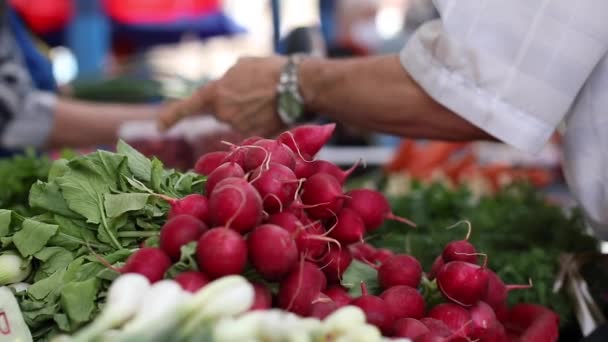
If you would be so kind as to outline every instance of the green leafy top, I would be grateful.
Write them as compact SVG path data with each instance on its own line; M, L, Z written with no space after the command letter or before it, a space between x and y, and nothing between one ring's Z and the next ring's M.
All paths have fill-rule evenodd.
M576 210L568 215L563 209L547 202L546 198L530 185L516 184L506 187L493 196L476 199L466 188L450 189L438 183L427 185L414 183L411 191L402 197L392 199L392 206L396 214L410 218L419 225L417 229L409 229L398 223L389 221L370 238L369 242L374 245L413 255L420 261L425 270L429 270L434 259L448 242L465 238L466 227L447 230L446 228L461 220L469 220L472 225L471 241L479 251L487 254L490 267L507 283L526 284L529 278L534 279L534 288L524 291L514 291L509 294L509 299L512 303L527 302L539 303L553 308L561 315L563 325L573 318L566 294L551 292L558 269L558 257L560 253L569 252L596 251L598 247L597 240L585 233L585 227L581 214Z
M122 262L137 248L144 239L157 236L164 222L168 204L157 195L180 197L203 190L204 177L193 173L184 173L164 169L162 163L156 159L150 160L122 141L118 143L117 152L97 151L90 154L56 161L46 169L49 174L31 186L29 197L30 211L41 215L26 218L13 211L0 210L0 245L2 249L12 249L32 261L34 271L27 280L32 285L27 292L19 294L20 305L25 319L36 340L47 340L61 332L73 332L95 316L108 285L118 274L108 269L100 261L101 257L111 264ZM189 267L190 260L183 260L183 267Z

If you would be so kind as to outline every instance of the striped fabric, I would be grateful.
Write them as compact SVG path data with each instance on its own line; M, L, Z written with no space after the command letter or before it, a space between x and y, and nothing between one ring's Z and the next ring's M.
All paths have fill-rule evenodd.
M401 60L404 67L421 86L437 101L504 142L525 151L536 152L540 150L560 123L565 122L564 169L571 189L582 206L591 225L602 239L608 239L608 59L606 55L608 47L608 0L435 0L440 18L426 23L418 29L401 52Z

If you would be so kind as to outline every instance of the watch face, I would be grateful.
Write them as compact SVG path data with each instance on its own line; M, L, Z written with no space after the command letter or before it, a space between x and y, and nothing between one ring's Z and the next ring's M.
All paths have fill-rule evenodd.
M288 92L280 95L279 99L278 108L281 114L284 116L283 119L288 124L296 122L302 115L303 111L303 107L298 101L292 93Z

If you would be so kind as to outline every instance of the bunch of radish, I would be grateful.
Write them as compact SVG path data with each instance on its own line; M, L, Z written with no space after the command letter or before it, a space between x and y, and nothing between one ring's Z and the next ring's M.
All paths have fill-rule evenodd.
M389 336L410 338L414 341L459 341L504 342L511 341L524 342L529 341L554 342L558 339L559 317L549 309L535 304L518 304L510 308L507 304L508 291L528 288L533 285L505 285L498 275L488 268L486 255L477 252L475 246L468 241L472 229L469 223L469 231L465 239L450 242L444 248L441 255L436 258L430 271L424 276L419 263L414 257L407 255L395 255L390 251L383 249L377 249L365 243L350 245L354 258L367 263L378 270L378 282L384 290L379 298L384 300L383 305L380 300L374 299L374 306L363 310L376 310L372 316ZM425 302L417 289L423 276L430 280L434 279L445 301L431 308L425 309Z
M252 310L281 309L305 317L324 319L339 308L350 305L360 308L364 313L368 324L376 326L384 336L406 337L421 341L501 341L522 325L511 327L506 302L507 287L483 264L477 265L477 251L467 240L452 242L437 260L429 277L435 276L447 302L426 312L424 299L418 290L423 274L421 264L412 256L394 254L388 250L374 248L364 243L364 236L380 227L387 218L414 226L409 220L394 215L386 198L379 191L360 189L344 192L343 184L357 166L344 170L327 161L313 159L316 154L330 138L335 126L329 125L304 125L283 133L275 140L251 137L227 151L206 153L196 163L195 171L207 176L205 194L192 194L180 199L168 199L171 205L166 224L161 228L159 248L143 248L134 253L120 271L143 274L153 283L162 279L172 264L180 260L182 247L193 242L197 243L196 253L197 269L179 274L174 279L185 291L196 292L212 280L233 275L245 275L251 280L255 296ZM369 294L362 283L362 296L352 298L342 286L342 275L354 259L363 260L378 270L378 282L384 290L379 296Z

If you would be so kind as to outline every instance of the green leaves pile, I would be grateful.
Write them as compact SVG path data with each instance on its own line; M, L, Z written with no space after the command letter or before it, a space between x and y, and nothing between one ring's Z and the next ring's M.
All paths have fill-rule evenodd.
M68 160L62 159L53 163L49 170L46 182L38 181L31 188L29 195L29 204L39 215L27 218L14 211L0 210L0 251L13 250L31 261L34 270L26 282L32 284L27 291L17 294L24 317L36 340L47 340L60 332L72 332L91 320L100 309L108 285L118 274L104 266L100 259L112 263L124 261L146 239L156 239L169 205L155 194L160 194L177 198L196 192L202 192L204 178L195 174L164 170L162 163L157 159L149 160L125 143L119 142L116 153L100 151Z
M27 207L30 186L38 180L46 180L52 162L48 158L38 156L34 151L28 150L23 155L19 155L9 158L0 158L0 208L14 210L21 214L28 215L32 214L31 209Z
M563 325L574 319L572 309L565 294L551 292L558 272L558 255L568 252L598 251L598 241L586 234L583 219L577 210L567 215L560 207L548 203L545 197L528 184L515 184L505 188L493 196L477 199L465 188L449 189L439 183L430 185L414 184L411 191L401 197L391 199L395 214L407 217L417 223L418 229L409 229L398 223L388 222L368 241L373 245L414 255L422 264L424 270L429 271L433 261L449 241L464 239L467 227L445 229L461 220L470 220L473 229L470 240L479 251L488 254L489 265L508 284L527 284L530 277L534 283L533 289L511 292L508 297L511 303L531 302L548 306L560 314Z

